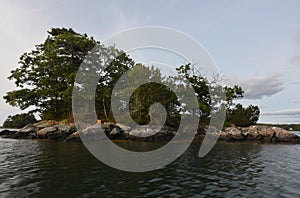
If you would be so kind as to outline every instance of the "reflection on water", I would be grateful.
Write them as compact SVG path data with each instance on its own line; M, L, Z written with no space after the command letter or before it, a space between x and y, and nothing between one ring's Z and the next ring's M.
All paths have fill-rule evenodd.
M300 197L300 145L284 145L241 143L218 143L206 157L200 159L197 155L201 145L193 144L182 157L163 169L144 173L131 173L115 170L101 163L88 152L82 144L41 141L0 139L0 196L8 197L27 196L52 197L54 196L65 197L131 197L135 196L144 197L178 197L182 196L187 197L220 196L224 197L239 196L247 197L268 196L277 196ZM144 146L151 147L150 143Z

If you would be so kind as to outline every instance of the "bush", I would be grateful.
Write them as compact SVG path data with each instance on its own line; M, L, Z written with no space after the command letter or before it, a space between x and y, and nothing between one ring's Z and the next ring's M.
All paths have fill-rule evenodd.
M34 123L38 120L36 120L33 114L23 113L25 114L19 114L12 116L8 116L8 117L3 124L3 127L6 128L21 128L28 124L33 123Z
M244 108L241 104L237 104L233 109L229 109L227 112L226 120L227 122L236 125L234 126L246 127L256 124L259 118L260 111L258 106L255 106L251 105L246 108Z

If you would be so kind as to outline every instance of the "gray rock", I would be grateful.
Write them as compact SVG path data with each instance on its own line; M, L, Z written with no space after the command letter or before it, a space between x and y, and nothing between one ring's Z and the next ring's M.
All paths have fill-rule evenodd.
M35 127L39 130L47 127L50 127L55 125L55 121L42 121L38 122L32 125Z
M240 130L236 128L232 128L229 130L230 136L231 134L232 139L237 140L244 140L245 138L246 137L242 134L241 130Z
M86 141L96 141L103 140L107 138L105 133L105 129L103 129L100 125L96 124L94 125L88 126L87 128L82 131L80 131L81 133L81 137ZM110 132L110 130L107 131Z
M121 130L125 132L128 132L132 129L130 128L132 127L128 126L118 123L116 123L116 126L120 128Z
M257 141L262 140L265 138L259 133L261 128L258 126L253 125L255 126L250 126L248 129L248 134L247 138L248 140Z
M295 134L291 132L277 127L273 127L273 131L275 132L275 136L277 141L288 142L300 142L300 137Z
M81 140L80 136L78 132L75 132L73 133L66 138L65 141L66 142L81 142Z
M51 133L55 133L58 129L57 127L48 127L44 128L40 130L36 133L38 138L45 139L43 138L48 138Z
M18 133L29 133L36 132L37 131L36 127L35 127L31 124L29 124L19 130Z

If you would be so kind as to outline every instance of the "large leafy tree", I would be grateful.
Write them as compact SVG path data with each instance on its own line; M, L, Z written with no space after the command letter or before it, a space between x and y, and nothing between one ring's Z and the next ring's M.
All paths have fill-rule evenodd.
M3 97L10 105L19 107L23 110L33 106L35 112L40 112L42 119L61 119L71 117L71 94L76 73L81 63L87 54L97 43L93 38L89 37L85 34L81 34L77 33L71 29L59 28L53 28L47 33L49 34L44 43L36 45L35 49L28 53L24 53L20 58L19 67L11 72L9 79L15 81L16 86L21 89L9 92Z

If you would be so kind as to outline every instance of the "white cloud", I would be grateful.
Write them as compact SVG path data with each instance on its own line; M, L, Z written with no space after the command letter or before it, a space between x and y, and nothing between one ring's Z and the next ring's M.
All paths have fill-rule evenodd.
M283 90L284 88L284 83L280 75L272 73L268 73L270 74L264 74L266 75L252 77L248 79L242 80L238 78L229 78L226 80L230 86L231 85L236 84L241 86L245 92L244 97L246 99L261 99L266 96L269 97Z
M270 112L263 113L263 115L276 116L300 116L300 109L287 109L285 110Z
M1 85L0 88L0 109L1 113L0 120L0 126L8 115L16 114L21 112L18 108L14 108L5 103L2 97L8 91L15 89L14 83L8 80L7 78L9 75L11 70L15 68L18 64L17 63L19 58L21 54L33 48L35 44L40 43L45 36L45 29L47 29L49 18L45 15L44 11L45 10L38 6L31 6L26 3L17 2L11 1L1 2L0 13L0 41L1 45L0 50L0 54L2 54L2 58L0 64L1 71L0 72Z

